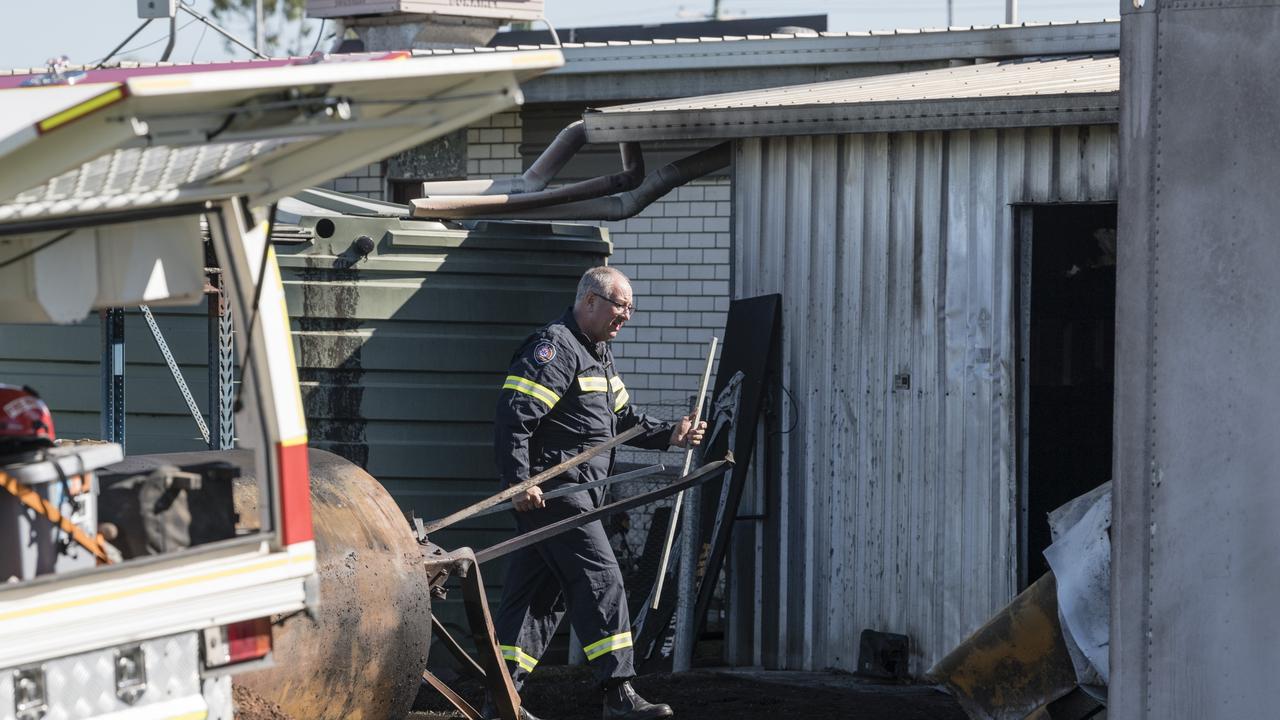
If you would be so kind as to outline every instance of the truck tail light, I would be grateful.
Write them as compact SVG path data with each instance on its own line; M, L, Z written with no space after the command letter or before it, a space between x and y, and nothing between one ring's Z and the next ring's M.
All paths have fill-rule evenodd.
M247 662L264 658L269 654L272 648L272 626L269 618L264 617L207 629L203 630L205 665L210 668Z
M282 522L281 537L283 544L287 546L313 539L309 483L309 470L308 449L305 435L301 439L277 444L280 473L281 520Z

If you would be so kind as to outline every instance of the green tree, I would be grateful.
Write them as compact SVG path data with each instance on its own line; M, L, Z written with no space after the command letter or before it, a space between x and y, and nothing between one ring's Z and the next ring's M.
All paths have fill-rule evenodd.
M273 56L286 55L296 56L310 54L317 29L304 17L305 0L262 0L264 21L263 39L265 47L261 49L265 54ZM222 23L249 28L247 40L252 44L255 18L255 0L213 0L211 16ZM228 42L228 48L233 46Z

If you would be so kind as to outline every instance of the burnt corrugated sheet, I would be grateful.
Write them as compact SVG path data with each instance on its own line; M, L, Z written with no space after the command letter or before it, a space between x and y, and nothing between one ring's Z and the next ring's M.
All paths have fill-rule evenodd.
M729 617L731 661L783 668L856 670L859 632L867 628L910 635L912 672L918 675L1015 595L1017 573L1015 429L1016 317L1015 203L1109 201L1117 199L1117 134L1114 126L768 138L739 141L735 154L735 297L781 292L784 298L782 382L791 393L777 438L772 493L757 492L753 511L767 514L763 527L739 526L756 537L738 541L739 551L760 547L762 563L736 561L729 597L760 599L730 608L730 614L760 612L755 622Z

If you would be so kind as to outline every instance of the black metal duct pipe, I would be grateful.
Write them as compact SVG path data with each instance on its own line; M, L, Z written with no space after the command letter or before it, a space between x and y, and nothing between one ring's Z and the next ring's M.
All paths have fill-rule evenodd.
M521 176L497 180L476 180L423 182L424 195L430 197L445 195L509 195L535 192L544 189L548 183L587 142L583 121L579 120L565 127L543 152Z
M724 142L669 164L648 175L637 189L608 196L524 210L513 210L506 206L469 208L457 211L449 217L462 218L545 220L619 220L632 217L673 189L729 165L731 158L731 142Z
M552 189L514 194L451 195L427 197L413 200L414 216L436 218L458 218L475 217L476 213L491 210L513 211L544 207L604 196L634 189L640 185L645 175L643 156L638 143L620 143L620 151L623 167L621 172L569 184Z

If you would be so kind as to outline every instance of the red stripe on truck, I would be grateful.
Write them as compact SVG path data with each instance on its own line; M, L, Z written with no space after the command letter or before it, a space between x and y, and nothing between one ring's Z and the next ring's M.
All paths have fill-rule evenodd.
M283 544L287 546L295 543L313 540L313 533L309 485L309 471L308 448L304 440L291 443L281 443L277 445L279 465L281 473L281 514L282 522L281 535Z

